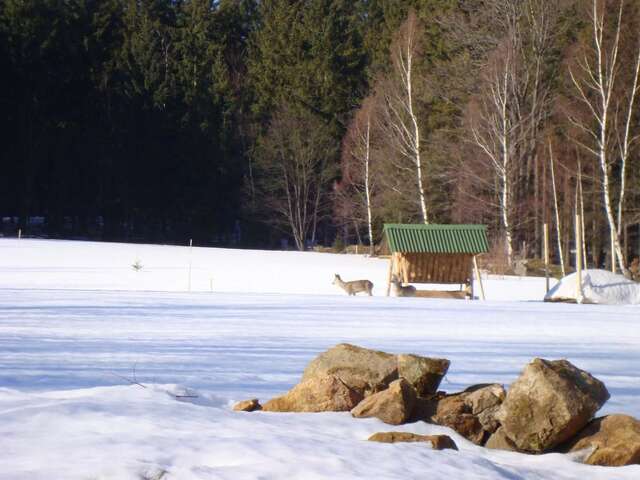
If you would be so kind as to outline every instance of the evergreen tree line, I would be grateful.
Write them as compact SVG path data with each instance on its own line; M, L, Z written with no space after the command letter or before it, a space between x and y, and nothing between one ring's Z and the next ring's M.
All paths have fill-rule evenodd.
M18 219L16 227L30 233L29 217L43 217L46 235L126 240L182 242L191 237L196 243L280 246L283 238L298 249L335 242L379 243L383 222L468 222L489 224L495 257L510 265L518 256L539 256L542 249L542 224L549 223L556 260L570 264L575 212L581 214L589 264L603 266L614 250L617 265L624 270L638 249L638 98L638 4L616 0L218 0L6 0L0 5L1 131L0 215Z

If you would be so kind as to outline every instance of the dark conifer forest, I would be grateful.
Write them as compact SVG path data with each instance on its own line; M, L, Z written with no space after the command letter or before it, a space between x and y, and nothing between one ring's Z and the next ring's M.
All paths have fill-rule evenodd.
M549 224L556 262L569 263L575 227L583 230L588 264L603 267L612 255L623 271L640 250L640 113L640 4L629 0L107 0L3 0L0 4L0 212L3 234L122 241L178 243L205 245L305 249L316 245L377 244L384 222L487 223L495 253L511 264L515 258L541 256L543 224Z

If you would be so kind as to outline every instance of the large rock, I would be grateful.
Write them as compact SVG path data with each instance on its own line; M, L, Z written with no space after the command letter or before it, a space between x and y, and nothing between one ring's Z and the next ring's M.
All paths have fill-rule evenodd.
M512 384L503 403L496 416L508 438L514 443L519 450L538 453L546 451L574 436L590 421L597 410L605 403L609 396L604 384L585 371L579 369L566 360L549 361L535 358L524 370L520 377Z
M495 432L499 425L495 416L505 396L504 388L498 384L477 385L459 393L445 396L437 399L434 413L427 419L437 424L451 428L467 439L478 445L482 445L491 433Z
M386 389L390 383L398 378L397 359L395 355L347 344L340 344L321 354L308 364L303 374L302 381L319 376L331 375L339 378L349 387L359 392L364 396Z
M275 398L269 401L261 408L265 411L276 412L316 412L339 411L349 411L362 400L362 395L344 384L338 377L326 375L311 378L298 384L283 396Z
M632 417L625 415L616 414L596 419L591 422L580 432L576 438L571 440L568 450L570 454L592 448L593 452L586 458L585 463L592 465L611 466L621 466L635 464L640 464L640 421Z
M378 432L369 437L367 441L372 441L384 443L399 443L406 442L410 443L417 442L423 442L435 450L440 450L449 449L458 450L458 448L454 441L447 435L421 435L408 432Z
M355 407L351 412L354 417L360 418L375 417L388 424L399 425L408 421L411 415L416 402L417 395L413 387L405 379L400 379L391 383L388 389L374 394L366 398Z
M406 354L402 354L397 356L398 375L406 380L414 387L418 394L422 396L435 394L442 379L446 374L450 364L449 360L443 359L423 357L415 355Z

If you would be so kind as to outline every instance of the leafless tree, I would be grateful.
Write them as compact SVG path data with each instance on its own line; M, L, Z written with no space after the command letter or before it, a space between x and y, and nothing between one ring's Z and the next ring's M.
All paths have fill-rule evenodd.
M375 101L374 97L368 97L356 113L349 127L343 143L342 154L342 180L341 191L346 193L339 196L336 201L351 203L350 199L344 196L354 195L356 205L344 210L357 218L359 217L357 212L362 211L362 216L367 228L369 240L370 254L374 254L373 214L372 199L377 186L374 161L375 155L373 143L375 116Z
M412 10L391 45L392 68L390 74L380 80L377 86L377 93L381 99L380 120L379 125L384 137L389 143L395 153L389 160L394 163L398 171L412 173L417 189L417 201L424 224L429 222L429 210L426 199L425 182L425 166L420 124L417 103L417 92L421 77L416 71L416 66L420 56L419 40L422 28L415 14Z
M530 176L538 172L537 161L541 144L541 133L549 116L552 97L552 83L549 69L556 68L551 60L558 30L562 2L549 3L542 0L488 0L486 8L489 13L488 21L496 26L489 35L495 35L495 47L484 66L479 88L475 100L477 107L471 116L470 129L472 138L493 177L493 189L504 235L508 259L511 263L514 252L514 237L516 228L526 221L519 213L519 203L528 203L531 187ZM534 186L534 195L536 199L540 192ZM534 218L538 215L534 206Z
M625 82L621 73L623 66L620 58L621 36L625 6L624 1L620 0L611 38L607 34L607 4L601 0L593 0L591 6L592 46L584 54L579 63L579 73L570 72L578 98L588 109L591 121L585 122L570 116L570 121L588 136L591 142L581 144L598 159L600 170L604 206L612 242L612 267L617 262L622 272L628 276L627 259L623 252L621 239L628 163L630 151L637 136L632 134L632 126L640 69L640 45L635 55L634 70L629 83ZM614 198L616 186L618 190L618 199L617 212L614 208ZM620 105L619 98L627 98L626 105ZM619 170L619 178L616 182L614 166Z
M331 176L328 169L328 161L335 150L334 144L327 126L320 120L308 113L303 113L289 107L284 106L274 114L267 134L260 142L256 151L255 167L258 171L256 185L264 210L277 215L265 215L266 221L272 222L290 232L298 249L304 251L306 239L315 242L316 229L327 192L327 183Z
M513 204L513 185L514 165L513 154L515 149L523 139L516 136L519 129L518 116L513 115L513 108L518 108L514 98L515 52L507 42L502 50L497 51L484 79L484 87L480 97L479 113L471 128L473 139L488 160L487 166L494 174L501 220L504 231L508 262L512 263L513 251L513 226L512 222Z

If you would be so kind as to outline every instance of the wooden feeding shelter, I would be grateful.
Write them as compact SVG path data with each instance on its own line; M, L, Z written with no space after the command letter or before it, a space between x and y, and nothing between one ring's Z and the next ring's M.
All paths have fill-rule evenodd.
M395 275L401 283L422 284L460 284L460 291L430 290L417 290L415 296L437 298L473 298L473 274L475 270L481 288L482 298L484 294L475 256L489 251L485 225L400 224L384 224L384 236L390 255L390 261L387 290L389 296L392 276Z

